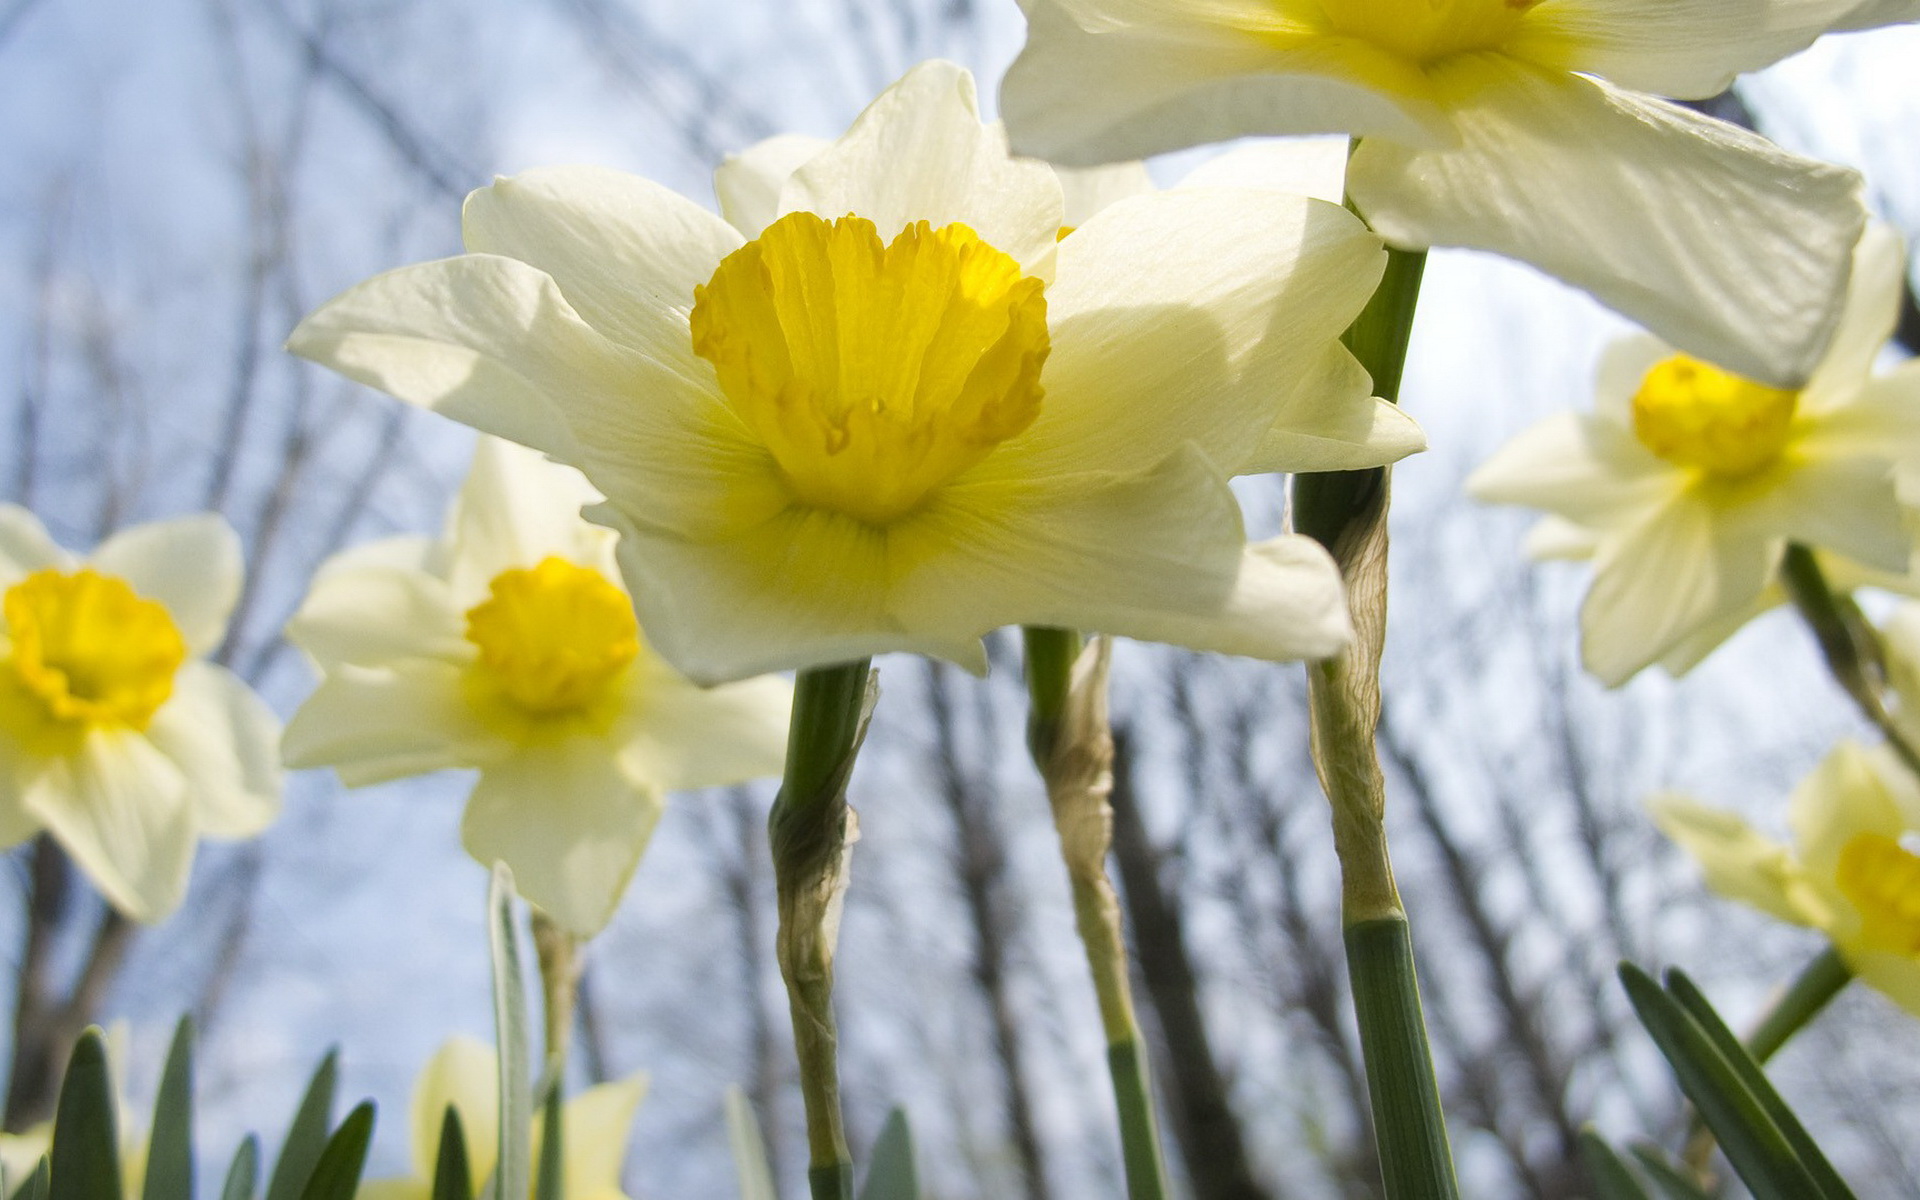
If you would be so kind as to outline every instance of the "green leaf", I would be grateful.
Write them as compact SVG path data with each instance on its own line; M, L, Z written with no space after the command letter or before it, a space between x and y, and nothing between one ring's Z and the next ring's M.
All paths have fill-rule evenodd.
M861 1200L919 1200L920 1194L912 1135L908 1119L903 1109L896 1107L890 1113L876 1141L870 1157L870 1165L864 1186L859 1194Z
M268 1183L265 1200L298 1200L327 1142L338 1072L338 1051L328 1053L317 1068L290 1126Z
M154 1106L148 1158L142 1195L144 1200L193 1200L192 1083L193 1028L190 1017L183 1016L176 1026Z
M1621 964L1620 976L1637 1015L1671 1066L1684 1093L1691 1099L1756 1200L1807 1200L1822 1194L1784 1135L1697 1021L1649 976L1630 964Z
M1669 1162L1664 1153L1651 1144L1641 1143L1630 1147L1630 1153L1666 1200L1712 1200L1711 1196L1693 1180Z
M374 1123L374 1105L369 1101L364 1101L353 1109L326 1143L301 1194L301 1200L353 1200L364 1167Z
M72 1051L58 1098L50 1156L49 1200L123 1200L115 1112L116 1102L103 1036L96 1026L84 1031Z
M779 1200L766 1155L764 1141L750 1102L739 1087L729 1087L725 1097L725 1110L730 1144L739 1184L740 1200Z
M1824 1200L1854 1200L1853 1194L1808 1132L1772 1084L1763 1069L1724 1022L1698 987L1683 972L1672 968L1665 975L1666 989L1700 1026L1777 1125L1820 1190L1818 1194Z
M542 1150L539 1162L535 1200L564 1200L564 1115L561 1082L556 1078L547 1089L544 1104Z
M1591 1129L1583 1129L1579 1136L1580 1155L1589 1181L1594 1189L1596 1200L1652 1200L1647 1192L1625 1163L1608 1144Z
M498 1046L499 1084L499 1157L494 1177L493 1195L511 1199L528 1195L531 1184L530 1140L532 1112L525 983L517 926L514 917L512 872L503 862L493 864L488 899L494 1009Z
M260 1155L259 1142L256 1136L249 1134L239 1146L232 1160L221 1191L221 1200L252 1200L257 1180Z
M473 1200L474 1195L470 1164L462 1124L456 1108L449 1104L443 1118L438 1146L432 1189L432 1200Z
M42 1156L20 1191L19 1200L48 1200L50 1189L50 1164L47 1156Z

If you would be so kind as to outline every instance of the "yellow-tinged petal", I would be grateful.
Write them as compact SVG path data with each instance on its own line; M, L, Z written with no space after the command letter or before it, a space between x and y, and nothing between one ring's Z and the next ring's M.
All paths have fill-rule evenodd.
M1729 508L1722 521L1728 536L1783 537L1840 553L1867 567L1897 574L1906 573L1914 545L1906 511L1897 497L1893 467L1884 457L1817 457L1812 446L1803 441L1794 462L1783 464L1771 486L1760 494Z
M1841 954L1860 981L1880 991L1911 1014L1920 1017L1920 957L1877 951L1854 945L1840 945Z
M280 721L262 699L227 669L212 663L189 662L178 675L171 700L158 711L145 733L154 745L175 764L184 778L200 833L223 838L250 837L263 831L279 813L282 785L279 755Z
M1306 196L1337 204L1344 200L1345 178L1350 142L1341 136L1245 141L1200 164L1180 180L1180 189L1223 187L1250 188Z
M612 534L582 519L581 510L602 498L576 469L547 460L534 451L497 438L483 437L476 444L473 462L448 519L446 570L455 601L463 610L485 598L493 580L503 571L533 566L552 556L606 572L613 567Z
M1165 4L1149 19L1112 21L1095 30L1076 18L1062 0L1027 0L1028 41L1004 79L1000 99L1016 152L1076 167L1143 158L1171 150L1250 135L1343 133L1389 137L1416 145L1447 145L1457 140L1446 115L1405 71L1383 78L1380 59L1350 45L1288 50L1228 22L1202 4Z
M23 806L47 828L115 907L143 924L157 922L173 912L184 895L194 852L196 824L187 782L177 766L140 733L110 729L89 729L74 752L44 761L23 789Z
M444 662L423 659L398 662L389 667L372 669L343 664L333 669L288 722L282 738L282 754L287 766L298 768L333 767L346 785L357 787L439 770L481 765L506 750L472 711L465 692L465 668Z
M1859 0L1718 0L1711 4L1676 4L1669 0L1561 0L1544 8L1540 19L1560 31L1571 56L1568 66L1643 92L1695 101L1724 92L1736 76L1767 66L1799 51L1839 22Z
M1863 834L1872 834L1897 841L1907 829L1902 814L1881 774L1890 765L1857 742L1842 742L1796 787L1789 802L1789 819L1797 854L1810 876L1834 890L1842 853L1849 842Z
M1820 927L1828 923L1828 908L1787 846L1764 836L1735 814L1702 806L1681 794L1663 793L1648 799L1647 806L1657 826L1696 860L1710 889L1791 924Z
M461 831L466 850L480 862L504 861L512 868L517 892L575 935L590 938L606 925L642 855L665 803L663 795L600 738L561 735L534 740L484 767L465 812Z
M1588 669L1607 686L1618 686L1640 670L1663 657L1696 630L1749 607L1765 590L1783 551L1780 539L1724 536L1715 529L1712 509L1684 495L1657 509L1641 523L1613 538L1596 554L1594 581L1581 610L1583 660Z
M1047 164L1008 157L1004 132L996 125L982 125L972 75L956 64L935 60L914 67L865 109L841 138L796 170L781 192L780 213L807 211L829 220L852 213L872 222L886 239L915 222L925 221L935 228L961 222L1031 272L1048 262L1064 220L1060 184Z
M445 580L417 566L376 563L364 567L331 562L318 576L296 614L285 627L286 637L328 671L342 664L376 668L402 657L432 658L462 665L471 659L474 651L465 638L462 614Z
M602 1200L623 1195L619 1181L636 1114L648 1090L648 1078L642 1073L621 1080L591 1087L566 1102L563 1127L566 1145L565 1168L567 1200Z
M1857 174L1794 156L1734 126L1591 80L1503 61L1483 65L1471 91L1450 109L1464 139L1457 149L1425 151L1383 140L1363 139L1350 164L1348 188L1362 214L1392 243L1405 246L1468 246L1513 256L1576 285L1689 352L1763 382L1792 387L1805 383L1834 329L1854 247L1864 223Z
M1540 508L1587 528L1609 528L1634 525L1674 499L1684 486L1684 477L1673 467L1654 456L1623 427L1597 416L1560 412L1525 431L1501 448L1466 480L1467 493L1484 502Z
M415 1083L409 1112L414 1174L432 1180L445 1111L450 1107L459 1114L473 1180L484 1180L497 1163L499 1114L497 1057L493 1048L469 1036L457 1035L444 1042L422 1070Z
M714 174L714 188L721 213L744 237L754 238L780 215L779 198L788 178L801 166L833 143L825 139L795 134L784 134L768 138L739 153L728 155Z
M1852 276L1832 340L1802 395L1803 406L1818 412L1851 402L1873 376L1875 364L1894 334L1907 284L1908 257L1902 237L1884 223L1870 220L1854 252Z
M526 171L470 193L463 207L462 226L466 249L475 254L504 256L534 267L552 278L570 306L595 330L635 353L682 370L690 368L681 322L694 286L710 276L713 263L740 245L740 232L707 210L667 188L636 176L599 167L571 166Z
M1084 168L1054 167L1063 195L1062 236L1084 224L1098 212L1116 202L1156 190L1152 177L1144 163L1137 160Z
M1371 378L1343 344L1328 342L1315 366L1295 377L1278 395L1274 419L1244 469L1247 473L1329 471L1361 469L1399 460L1427 448L1427 437L1416 421L1399 406L1373 396Z
M779 774L783 767L792 696L792 684L784 678L765 676L710 688L695 685L650 654L636 667L624 729L623 759L636 774L669 791L728 785Z

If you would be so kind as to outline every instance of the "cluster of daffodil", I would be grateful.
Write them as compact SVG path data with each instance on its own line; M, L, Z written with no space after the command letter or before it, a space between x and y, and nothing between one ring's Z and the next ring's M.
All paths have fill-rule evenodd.
M1103 872L1106 740L1100 646L1078 654L1078 630L1274 659L1314 659L1315 740L1347 879L1349 942L1390 1190L1453 1187L1381 820L1384 799L1371 746L1384 592L1384 466L1422 446L1417 427L1393 407L1427 246L1478 246L1532 262L1642 322L1680 353L1639 343L1608 357L1609 414L1564 420L1483 471L1481 494L1552 507L1556 546L1596 557L1602 573L1586 616L1588 660L1605 679L1705 651L1731 618L1760 606L1790 543L1820 546L1865 569L1902 573L1909 549L1895 476L1909 433L1896 391L1864 383L1890 278L1883 235L1867 234L1858 179L1658 97L1701 98L1829 32L1915 18L1920 3L1845 0L1024 0L1030 37L1002 92L1008 130L981 122L966 73L927 63L890 88L836 141L780 137L731 159L716 176L721 218L646 181L590 168L531 171L474 192L464 210L465 255L387 273L328 303L294 331L291 348L346 375L577 468L602 498L586 515L619 535L615 554L640 622L666 662L707 686L784 668L800 671L784 787L772 814L784 969L793 998L817 1196L845 1195L852 1179L838 1113L831 956L853 825L844 795L869 708L871 655L914 650L984 670L981 636L1009 624L1027 628L1035 753L1054 800L1093 969L1116 1053L1132 1035ZM1246 134L1347 134L1353 146L1245 161L1161 193L1129 158ZM1301 533L1248 544L1228 476L1294 471ZM1132 1195L1164 1190L1144 1091L1115 1068ZM391 753L448 762L467 716ZM468 630L490 664L484 619ZM1881 888L1893 867L1859 866Z

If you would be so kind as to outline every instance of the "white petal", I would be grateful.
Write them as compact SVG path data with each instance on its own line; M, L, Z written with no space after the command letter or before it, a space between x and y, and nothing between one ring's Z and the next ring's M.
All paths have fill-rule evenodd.
M141 735L131 732L91 730L73 754L49 761L25 790L24 806L36 816L115 907L141 923L155 923L173 912L185 893L195 846L195 821L186 781L173 763Z
M1688 99L1703 99L1727 89L1737 75L1765 67L1802 49L1841 20L1859 0L1715 0L1711 3L1675 3L1671 0L1563 0L1538 15L1538 23L1552 29L1569 51L1567 68L1602 76L1635 90Z
M1180 188L1245 187L1307 196L1338 204L1344 200L1346 167L1349 155L1349 140L1342 135L1253 141L1239 144L1193 169L1179 184Z
M285 764L295 768L333 767L347 786L355 787L447 769L480 765L504 751L495 738L477 722L465 700L461 669L446 663L414 659L377 672L345 665L331 671L288 722L281 741Z
M1249 546L1245 543L1238 506L1218 469L1190 445L1144 475L1123 478L1048 481L1046 494L1025 505L1010 504L998 488L950 486L911 534L945 550L924 555L925 568L901 582L899 605L912 625L978 631L1014 624L1075 628L1277 661L1327 657L1343 648L1351 634L1338 570L1316 543L1293 535Z
M1880 776L1878 760L1857 742L1842 741L1795 789L1789 802L1788 818L1799 857L1811 877L1831 887L1838 876L1839 859L1844 846L1857 835L1870 833L1897 840L1907 832L1898 803Z
M1755 135L1664 102L1617 91L1590 79L1535 71L1511 62L1487 76L1453 111L1465 142L1459 149L1420 151L1379 140L1363 140L1350 163L1348 187L1361 212L1390 242L1405 246L1468 246L1513 256L1578 286L1690 353L1766 383L1797 387L1808 378L1832 332L1864 216L1856 174L1790 155Z
M583 736L552 740L536 740L484 768L466 810L462 831L464 847L481 863L507 862L520 895L574 934L587 938L600 931L611 917L651 835L665 802L657 790L633 779L606 740Z
M795 170L832 144L828 140L799 134L783 134L762 140L739 154L728 155L714 174L714 188L722 216L748 239L756 236L779 215L779 200L782 188Z
M1016 152L1075 166L1144 158L1163 152L1250 135L1335 133L1390 138L1416 145L1452 143L1448 121L1427 95L1415 71L1383 77L1388 61L1356 44L1322 45L1288 51L1276 47L1272 40L1221 21L1199 5L1162 5L1156 19L1115 20L1095 30L1083 27L1060 0L1027 0L1028 40L1002 82L1001 105Z
M1671 345L1651 334L1635 333L1612 341L1603 350L1596 372L1594 406L1595 414L1630 432L1633 426L1633 400L1653 368L1677 353Z
M1608 539L1596 558L1596 576L1581 611L1583 657L1587 668L1608 686L1618 686L1701 628L1752 605L1766 587L1782 552L1782 543L1748 536L1731 537L1716 527L1712 509L1684 497L1663 506L1647 520Z
M67 569L73 557L53 541L41 521L29 510L16 504L0 504L0 587L7 587L35 571L47 568Z
M1778 483L1752 502L1728 514L1728 524L1750 530L1757 536L1781 537L1841 553L1863 564L1899 574L1907 571L1913 547L1905 512L1897 497L1893 470L1887 459L1855 457L1830 458L1809 453L1801 460L1785 465Z
M637 1111L648 1090L648 1079L643 1073L589 1088L564 1104L565 1174L569 1195L605 1200L620 1194L621 1174Z
M779 670L840 663L892 651L918 652L949 659L980 675L986 672L985 654L974 632L934 631L907 627L890 609L894 579L886 533L830 513L790 509L729 537L700 542L657 534L637 526L616 500L588 512L590 517L620 531L620 565L650 642L678 671L700 684L719 684Z
M221 515L207 513L137 525L121 530L104 541L90 557L88 564L103 573L122 578L138 593L165 606L193 654L205 654L219 646L244 579L239 537Z
M1505 445L1467 479L1465 488L1474 498L1487 503L1518 505L1542 509L1584 526L1608 528L1635 522L1682 490L1685 475L1644 449L1628 432L1602 418L1562 412L1526 430Z
M553 278L574 310L599 332L641 354L672 364L692 357L683 319L694 303L694 287L707 283L722 258L742 244L739 232L703 207L650 180L603 168L576 166L531 170L470 193L463 208L463 237L470 253L503 255L530 264Z
M252 837L270 825L280 811L282 780L279 762L280 722L259 696L232 672L211 663L191 662L176 676L172 698L156 713L146 733L153 744L175 764L185 778L197 825L203 835L226 838Z
M1703 624L1660 657L1659 666L1675 679L1684 676L1754 619L1785 602L1785 593L1775 581L1769 583L1758 598L1747 608L1730 610L1716 620Z
M958 221L972 227L980 237L1030 268L1050 257L1063 221L1061 187L1047 164L1010 158L1002 129L981 123L972 75L954 64L935 60L916 66L872 103L841 138L794 173L781 193L780 212L809 211L831 220L852 212L873 222L885 242L913 222L924 220L937 227Z
M1680 794L1664 793L1650 798L1646 804L1657 826L1696 860L1710 889L1791 924L1806 925L1821 924L1824 913L1807 886L1800 866L1786 846L1765 837L1734 813L1707 808Z
M1802 408L1834 406L1856 397L1872 373L1877 359L1894 333L1907 283L1908 268L1906 249L1899 235L1882 222L1870 222L1854 254L1853 272L1847 297L1831 344L1801 398Z
M1332 471L1362 469L1390 464L1427 448L1425 431L1402 408L1373 396L1370 376L1343 344L1329 341L1316 368L1301 376L1279 394L1276 417L1249 463L1243 468L1247 473Z
M1595 531L1558 516L1550 515L1543 517L1528 529L1522 548L1529 558L1536 560L1560 560L1581 561L1591 558L1597 551L1600 544L1600 535Z
M1859 0L1832 27L1834 31L1866 29L1907 22L1920 21L1920 0Z
M323 570L285 631L285 637L327 669L342 664L376 667L411 658L433 658L457 663L468 660L475 651L464 635L464 622L447 583L437 576L402 566L372 565L358 568Z
M794 689L786 678L762 677L705 689L690 683L663 662L654 659L644 672L638 670L624 733L623 757L633 774L667 791L733 784L782 773Z
M1151 174L1143 162L1129 161L1099 166L1078 168L1055 166L1055 172L1063 192L1063 227L1074 229L1111 204L1138 195L1148 194L1156 190Z
M1050 474L1067 471L1148 469L1184 441L1192 441L1235 473L1246 468L1261 439L1297 398L1289 389L1326 371L1330 347L1363 307L1385 266L1378 240L1346 211L1320 201L1247 190L1223 189L1138 196L1105 209L1060 245L1057 281L1048 291L1052 350L1042 377L1047 396L1036 424L982 465L990 473ZM1316 413L1305 432L1324 424Z
M354 287L308 316L289 337L287 349L358 381L481 430L572 461L573 442L559 406L578 393L632 396L672 384L675 372L622 350L579 318L549 276L517 260L495 256L467 255L390 271Z
M456 500L449 522L450 540L449 584L456 603L469 606L485 597L490 581L504 570L533 566L553 555L597 569L612 567L612 539L608 531L587 523L579 513L602 498L577 469L544 459L538 452L494 438L482 438L477 445L473 464Z

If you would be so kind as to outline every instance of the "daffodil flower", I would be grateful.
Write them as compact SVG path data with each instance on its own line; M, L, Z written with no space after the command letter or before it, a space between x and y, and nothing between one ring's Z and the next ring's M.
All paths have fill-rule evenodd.
M1906 260L1896 235L1875 225L1862 240L1849 296L1832 347L1803 391L1759 385L1641 335L1615 344L1602 357L1594 413L1556 415L1508 444L1468 480L1468 490L1481 500L1542 508L1560 519L1544 526L1530 547L1538 556L1592 557L1596 575L1582 611L1583 651L1588 669L1615 686L1652 662L1689 667L1762 605L1788 540L1835 553L1868 570L1905 575L1913 539L1897 484L1898 471L1920 454L1920 368L1911 363L1875 378L1872 365L1894 328Z
M258 834L278 815L281 783L275 752L279 724L264 703L230 671L203 658L221 644L243 580L238 538L220 516L206 514L130 527L108 538L88 557L75 556L55 544L37 519L23 507L0 505L0 845L14 845L45 829L65 849L115 908L137 921L156 922L176 909L186 888L199 837L240 838Z
M464 226L469 255L390 272L331 301L294 331L290 348L355 378L579 466L608 500L588 515L621 530L620 558L646 628L667 658L702 683L911 649L985 670L980 636L1009 623L1083 628L1272 659L1328 656L1345 644L1349 629L1336 569L1316 544L1291 536L1249 546L1227 478L1269 447L1278 402L1293 432L1337 441L1370 436L1375 406L1364 373L1295 400L1301 380L1325 380L1337 338L1377 283L1385 258L1377 237L1333 204L1230 189L1131 199L1105 209L1063 242L1062 189L1047 165L1009 157L1001 131L980 123L971 76L948 63L916 68L780 186L776 218L746 231L653 184L602 170L548 170L505 179L468 197Z
M1825 344L1863 217L1854 174L1785 153L1756 136L1655 97L1702 98L1721 92L1738 73L1771 64L1830 30L1894 23L1920 17L1912 0L1455 0L1025 0L1029 41L1006 77L1001 100L1016 150L1077 166L1122 159L1251 134L1345 133L1359 138L1346 186L1359 212L1396 247L1469 246L1518 258L1587 291L1694 355L1777 386L1800 387Z
M472 1038L457 1036L446 1041L424 1067L413 1088L410 1113L412 1175L373 1181L361 1185L356 1200L429 1200L442 1128L448 1108L457 1112L466 1146L471 1180L484 1181L497 1164L499 1115L496 1053L492 1048ZM597 1085L564 1102L563 1117L562 1200L627 1200L619 1179L635 1114L647 1091L646 1076L638 1074L619 1081ZM533 1161L539 1162L544 1124L536 1113L532 1129Z
M1648 802L1657 825L1698 861L1709 888L1784 921L1824 931L1853 974L1920 1016L1920 852L1920 793L1913 778L1889 751L1848 742L1838 746L1792 794L1789 817L1794 843L1792 849L1765 836L1734 814L1708 808L1680 795L1660 795Z
M360 786L447 768L479 768L463 824L464 845L481 863L508 862L522 895L571 932L587 937L606 925L647 844L668 790L738 782L781 770L791 686L771 677L706 691L687 682L649 648L615 568L613 532L582 520L579 508L599 499L578 473L521 447L484 438L440 540L398 538L350 550L324 566L286 635L317 662L324 679L288 724L283 747L289 766L334 768L347 785Z

